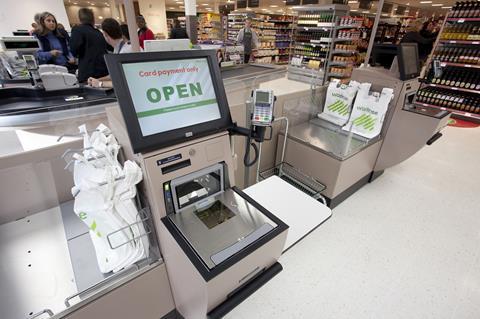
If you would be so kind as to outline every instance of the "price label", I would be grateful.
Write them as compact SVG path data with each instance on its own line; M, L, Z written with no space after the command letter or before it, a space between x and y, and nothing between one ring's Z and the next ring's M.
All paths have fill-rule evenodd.
M459 23L463 23L466 21L464 19L460 19L456 21Z
M446 111L446 108L445 107L441 107L441 110Z
M480 42L478 41L473 41L472 44L480 44Z
M452 90L457 90L459 89L455 87L451 87Z
M471 113L464 113L465 116L470 117L471 117Z
M464 66L464 67L469 68L473 67L472 66L468 64L467 64L465 65Z
M442 67L446 67L447 64L444 62L439 65Z
M458 42L456 41L452 40L454 41L449 41L449 43L454 44Z

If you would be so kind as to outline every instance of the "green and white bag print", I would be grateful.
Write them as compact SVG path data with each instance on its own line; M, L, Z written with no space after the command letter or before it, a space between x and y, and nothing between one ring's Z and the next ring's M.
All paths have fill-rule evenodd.
M383 88L381 93L373 92L370 96L371 83L362 83L359 87L349 122L343 127L343 130L350 131L351 127L352 132L359 135L370 139L380 134L385 116L387 112L389 104L393 97L393 89L389 88Z
M345 125L347 123L351 113L352 104L358 89L360 83L352 80L348 85L339 83L341 82L337 79L331 81L328 87L327 92L325 105L322 113L318 114L318 117L334 124L341 126Z

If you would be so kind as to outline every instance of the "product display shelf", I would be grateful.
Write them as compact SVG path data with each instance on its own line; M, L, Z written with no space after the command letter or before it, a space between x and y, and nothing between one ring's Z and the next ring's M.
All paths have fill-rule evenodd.
M420 106L450 111L454 117L476 122L480 122L480 46L480 2L460 2L450 11L439 35L439 39L433 48L433 52L429 58L424 78L422 80L422 85L417 93L415 103Z
M288 68L288 78L305 82L323 85L327 79L327 61L330 55L332 44L336 30L338 17L346 15L349 11L349 7L345 5L329 5L325 6L305 6L297 8L298 16L293 37L293 47Z
M219 40L223 40L222 22L221 15L214 13L200 13L198 16L198 40L200 41Z
M292 48L292 40L294 17L295 16L283 15L257 14L253 21L254 29L259 38L259 47L256 49L254 58L256 63L279 64L284 64L288 63L290 52Z
M450 112L455 115L469 119L476 120L480 120L480 114L477 114L469 112L459 110L446 107L443 107L435 105L425 103L415 102L414 104L417 106L432 108Z
M236 42L237 37L239 30L243 29L245 19L252 15L249 15L245 13L230 13L229 15L228 13L227 26L227 36L226 40Z
M336 18L335 37L333 40L331 52L328 58L328 63L327 70L328 68L327 80L334 78L340 79L343 82L347 82L351 76L351 73L357 61L358 49L358 42L361 38L362 33L360 30L363 25L363 17L344 16Z

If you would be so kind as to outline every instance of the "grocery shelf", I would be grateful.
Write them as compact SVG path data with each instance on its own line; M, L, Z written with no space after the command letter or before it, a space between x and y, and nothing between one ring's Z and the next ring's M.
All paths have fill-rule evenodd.
M480 114L477 114L463 111L449 108L439 106L425 103L418 102L414 102L415 105L420 106L433 108L438 109L445 111L448 111L452 113L457 115L462 116L468 119L472 118L475 119L479 119L480 121Z
M333 50L332 53L332 55L337 54L355 54L358 52L354 50Z
M444 62L442 61L440 62L442 67L447 66L461 67L468 68L475 68L480 69L480 65L470 64L455 63L449 62Z
M452 44L471 44L473 45L480 44L480 41L472 40L442 40L438 41L441 43Z
M335 29L358 29L362 27L360 24L360 26L358 25L354 26L356 25L340 25L335 27L337 28Z
M353 66L354 64L354 62L335 61L331 61L333 62L330 62L329 66Z
M358 38L337 38L333 40L335 41L334 42L352 41L355 41L360 39Z
M475 90L462 88L455 87L443 85L437 84L427 83L427 85L425 86L431 87L435 87L452 90L453 91L458 91L472 93L476 94L480 94L480 92L479 90Z
M458 22L462 23L460 22L471 22L480 21L480 18L447 18L446 21Z

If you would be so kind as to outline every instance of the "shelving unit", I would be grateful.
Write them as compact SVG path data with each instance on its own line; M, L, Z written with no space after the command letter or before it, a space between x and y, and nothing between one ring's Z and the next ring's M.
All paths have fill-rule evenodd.
M257 14L253 21L254 29L259 37L260 46L256 50L254 58L256 63L283 64L287 64L290 54L293 30L294 17L286 15Z
M473 12L460 12L454 8L449 13L439 35L439 39L434 46L433 53L427 63L427 67L421 88L417 93L415 103L419 106L451 111L453 117L471 121L480 122L480 46L480 16L472 16ZM471 15L466 17L461 15Z
M339 79L343 82L348 82L351 76L351 73L357 62L358 46L358 42L361 38L362 33L360 30L363 25L363 17L343 16L341 17L336 17L335 36L333 40L332 49L328 59L328 64L327 68L328 70L327 79L329 80L333 78Z
M327 79L327 69L328 61L333 44L337 24L336 23L338 17L346 15L349 11L349 7L345 5L329 5L325 6L308 6L297 8L298 14L298 18L293 39L292 51L288 68L288 78L318 85L323 85Z
M200 13L198 16L198 40L202 43L210 42L216 40L223 40L222 21L220 14L212 13Z

